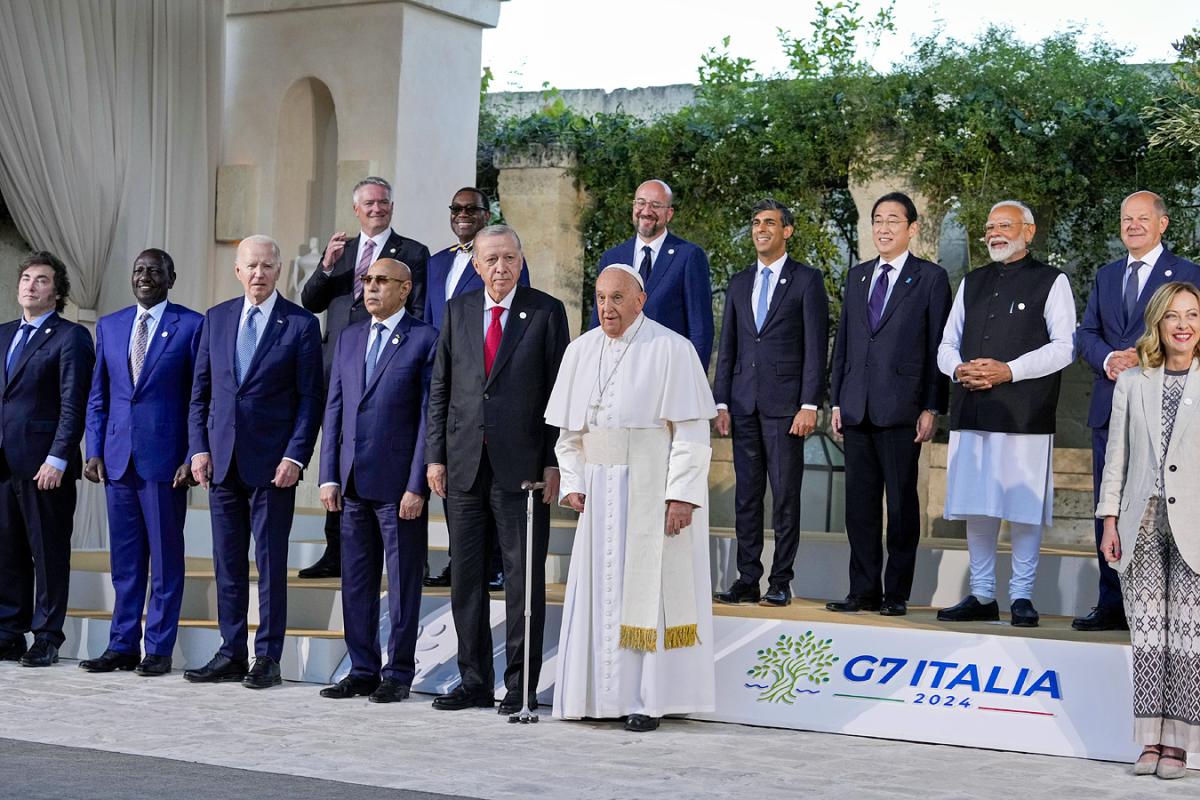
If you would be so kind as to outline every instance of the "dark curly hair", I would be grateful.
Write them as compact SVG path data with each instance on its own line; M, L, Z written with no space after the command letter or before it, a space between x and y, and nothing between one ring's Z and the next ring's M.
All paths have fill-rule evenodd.
M70 281L66 266L58 257L47 251L35 251L23 260L19 265L18 276L22 275L29 267L36 265L48 266L52 269L56 299L56 312L63 312L69 297L70 289Z

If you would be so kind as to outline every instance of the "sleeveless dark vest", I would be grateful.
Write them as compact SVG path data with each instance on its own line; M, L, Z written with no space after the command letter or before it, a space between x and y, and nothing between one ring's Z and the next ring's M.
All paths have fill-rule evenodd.
M1007 363L1050 342L1044 315L1045 304L1051 288L1061 271L1027 257L1011 264L992 263L966 274L963 293L965 316L959 352L964 362L977 358L990 358ZM983 391L968 391L955 383L951 409L951 429L1026 434L1054 434L1061 371L1041 378L1005 383Z

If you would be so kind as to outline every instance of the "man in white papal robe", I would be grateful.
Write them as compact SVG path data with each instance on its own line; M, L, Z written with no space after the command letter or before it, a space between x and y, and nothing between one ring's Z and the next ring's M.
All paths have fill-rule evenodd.
M581 512L572 552L558 652L553 708L555 716L568 719L626 717L627 731L656 730L661 716L714 710L715 682L708 538L709 421L717 414L706 376L690 341L641 314L645 298L641 276L629 266L613 264L600 273L596 287L600 325L568 346L546 412L546 422L561 429L556 448L561 478L561 504Z

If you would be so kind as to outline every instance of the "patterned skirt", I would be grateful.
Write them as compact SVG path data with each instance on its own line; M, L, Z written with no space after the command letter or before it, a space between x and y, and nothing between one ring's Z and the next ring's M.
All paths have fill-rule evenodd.
M1136 742L1142 745L1161 744L1200 753L1200 575L1191 570L1178 551L1159 497L1153 497L1149 502L1142 519L1132 559L1121 580L1133 651L1133 704Z

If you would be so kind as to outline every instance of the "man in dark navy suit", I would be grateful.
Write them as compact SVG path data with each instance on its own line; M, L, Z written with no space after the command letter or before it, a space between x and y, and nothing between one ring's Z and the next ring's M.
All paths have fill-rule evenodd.
M449 207L451 229L458 241L455 245L442 250L430 257L428 265L428 285L426 294L423 320L440 329L447 301L457 296L484 288L483 282L472 265L473 242L477 233L488 224L491 216L488 200L483 191L473 187L464 187L454 194ZM489 591L503 591L503 575L494 520L489 521L494 559L490 566ZM439 575L425 577L425 586L448 587L451 582L451 566L449 561ZM523 262L518 282L522 286L530 286L527 264Z
M425 308L426 274L429 251L425 245L396 233L391 226L393 213L392 186L383 178L370 176L357 183L352 194L353 210L362 228L357 236L350 237L343 231L335 233L327 244L319 269L313 273L302 288L301 301L304 307L314 313L327 312L323 347L324 379L327 387L333 350L340 333L351 324L366 320L369 315L363 303L363 289L361 281L371 263L380 258L397 259L408 265L412 273L413 289L406 303L406 312L421 319ZM340 574L339 553L340 518L337 513L327 513L325 527L326 551L316 563L300 571L300 578L321 578L336 577Z
M891 616L906 615L920 533L920 508L917 487L919 448L934 435L938 415L946 411L949 384L937 367L937 350L952 303L946 270L909 252L909 244L919 231L917 209L908 195L896 192L879 197L872 210L873 239L880 256L858 265L848 273L833 357L831 397L833 434L844 438L846 479L845 518L850 550L850 591L845 600L826 604L828 610L842 612L874 611ZM882 499L887 496L887 565L884 571Z
M176 279L173 258L161 249L147 249L133 263L131 282L136 304L101 318L97 324L97 357L88 404L86 479L105 485L108 512L110 553L114 601L108 648L99 656L79 663L89 673L134 669L142 676L170 673L184 588L184 526L190 470L187 460L189 402L203 316L166 298ZM146 607L145 656L142 660L142 611ZM150 578L150 599L147 607L147 573Z
M372 319L348 327L337 341L325 413L321 454L321 499L327 510L342 512L342 598L345 639L353 667L339 683L321 690L321 696L342 699L367 694L372 702L396 702L407 698L415 672L415 652L428 533L427 494L424 457L425 415L438 331L405 312L404 303L411 288L411 274L403 263L383 258L371 265L364 279L364 301ZM380 583L386 560L389 623L388 664L381 666L379 627Z
M0 382L0 660L18 660L27 667L45 667L55 663L65 638L62 631L68 604L71 538L76 500L76 484L81 472L80 442L84 432L86 403L94 358L92 340L86 329L59 316L69 296L70 284L65 264L50 252L36 251L19 265L18 301L23 311L21 318L0 326L0 354L4 359ZM34 633L34 643L27 651L26 632Z
M669 232L666 225L674 218L673 192L665 182L653 178L641 184L636 191L632 209L632 219L636 232L634 237L606 251L601 258L597 273L610 264L632 265L642 275L647 297L643 311L650 318L684 336L693 343L703 368L707 371L712 349L714 333L711 279L707 255L702 248ZM599 325L596 310L593 306L590 328Z
M792 212L780 202L768 198L754 205L750 233L759 258L756 266L741 271L731 279L727 291L714 388L718 414L713 426L720 435L733 434L738 578L714 598L723 603L759 602L764 530L763 498L769 477L773 498L774 556L763 604L788 606L799 539L801 485L804 465L804 438L815 429L817 411L824 395L828 328L828 300L821 271L791 259L785 249L795 227Z
M1121 204L1120 235L1128 253L1099 269L1076 338L1078 352L1095 373L1087 424L1093 429L1093 471L1095 496L1098 500L1108 438L1108 426L1116 378L1123 370L1139 365L1134 344L1144 330L1144 312L1149 299L1160 286L1170 281L1185 281L1200 285L1200 267L1171 253L1161 241L1169 222L1166 206L1161 197L1149 191L1138 191L1128 196ZM1096 519L1095 532L1100 575L1098 603L1088 615L1073 620L1072 627L1077 630L1090 631L1128 629L1118 575L1099 551L1103 522Z
M275 287L281 270L279 247L269 236L254 235L241 241L234 268L246 294L207 311L198 350L189 414L189 446L192 477L209 490L218 612L222 646L203 668L187 670L183 677L193 682L241 681L248 688L263 688L280 684L280 661L286 629L287 548L294 509L296 483L312 454L321 420L324 396L320 364L320 330L315 316L280 296ZM248 550L252 536L258 573L259 617L254 666L247 671Z

